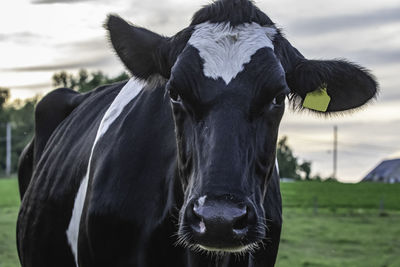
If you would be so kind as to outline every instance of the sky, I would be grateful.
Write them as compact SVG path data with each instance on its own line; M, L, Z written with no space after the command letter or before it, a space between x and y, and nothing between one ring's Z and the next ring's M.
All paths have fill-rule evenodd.
M333 125L338 125L338 180L345 182L358 182L383 159L400 157L400 47L400 0L324 0L256 0L256 5L268 15L283 31L288 40L309 59L325 59L344 58L357 63L372 71L380 85L380 93L378 99L361 110L347 115L325 118L305 112L295 112L287 108L280 130L280 136L288 136L289 144L300 159L312 161L312 172L327 176L332 174ZM100 70L112 76L124 70L122 63L116 58L102 26L108 13L116 13L135 24L167 36L171 36L188 25L193 14L202 6L211 2L202 0L165 0L159 1L117 0L14 0L0 2L0 87L11 88L11 99L32 97L37 94L44 94L52 89L51 80L53 73L62 70L75 73L82 68L90 70Z

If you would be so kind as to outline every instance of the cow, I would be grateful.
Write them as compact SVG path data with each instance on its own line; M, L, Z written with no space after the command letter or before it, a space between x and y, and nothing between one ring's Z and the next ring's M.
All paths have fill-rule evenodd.
M324 88L331 100L324 111L314 111L319 114L334 114L361 107L375 97L378 86L373 76L364 68L344 60L309 60L293 47L267 15L248 0L218 0L200 9L193 17L190 25L172 37L165 37L127 22L116 15L109 15L105 24L111 42L117 54L132 75L128 81L102 86L87 94L79 94L67 88L58 89L46 96L37 104L35 137L21 158L20 174L22 199L17 226L17 240L20 261L23 267L159 266L190 267L215 266L247 267L275 266L282 224L282 209L278 169L276 165L276 145L279 125L284 112L287 97L295 108L304 109L303 102L309 94Z

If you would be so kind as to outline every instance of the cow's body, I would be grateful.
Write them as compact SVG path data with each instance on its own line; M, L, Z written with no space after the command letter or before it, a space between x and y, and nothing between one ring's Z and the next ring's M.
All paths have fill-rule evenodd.
M111 126L97 142L93 152L87 202L82 215L83 220L81 227L92 230L80 232L79 254L85 254L81 266L128 266L173 266L209 266L199 264L198 257L187 250L174 245L176 240L178 209L182 204L183 195L180 182L176 178L176 146L171 107L163 86L151 86L142 91L127 104ZM75 266L75 260L66 233L71 220L74 205L78 190L86 174L90 155L100 123L109 107L126 82L104 87L87 97L58 127L56 132L51 138L35 168L36 172L23 200L18 228L19 244L19 251L23 266ZM274 236L265 245L265 259L272 263L276 256L281 224L281 205L278 174L271 181L271 188L267 201L275 204L265 206ZM221 266L248 266L248 258L244 257L233 265L233 255L230 265L221 263Z
M325 112L343 111L361 106L375 96L377 85L372 76L359 66L343 61L319 61L306 59L282 36L271 20L248 0L219 0L197 12L190 26L171 38L163 37L147 30L130 25L117 16L110 16L106 25L116 52L135 77L126 82L102 87L89 94L80 95L68 89L59 89L46 96L37 106L35 136L21 157L19 176L22 201L17 228L19 257L24 267L77 266L81 267L122 266L148 267L152 266L197 267L209 266L252 267L274 266L278 250L282 221L278 171L275 162L276 143L279 124L284 112L286 95L292 95L292 101L302 103L307 93L325 88L332 99Z

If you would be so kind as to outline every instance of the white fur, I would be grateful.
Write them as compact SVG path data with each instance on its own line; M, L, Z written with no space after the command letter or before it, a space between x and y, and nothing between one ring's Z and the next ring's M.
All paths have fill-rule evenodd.
M207 197L205 194L204 196L203 196L198 199L198 203L200 207L204 205L205 203L205 201Z
M219 248L209 247L201 245L199 245L200 248L207 251L218 252L239 253L238 252L246 251L248 248L248 246L244 246L231 248Z
M272 27L263 27L256 23L247 23L239 25L235 27L231 27L230 23L212 23L206 22L196 26L195 30L188 43L199 50L200 55L204 62L204 76L215 79L222 78L227 85L244 69L244 65L250 62L253 55L260 49L266 47L274 49L272 41L276 33L276 29Z
M279 172L279 166L277 158L276 157L275 165L278 176L280 175Z
M200 233L205 233L206 232L206 228L205 224L203 220L201 220L200 224L199 222L199 227Z
M227 248L219 248L211 247L200 245L196 245L190 249L200 252L204 252L209 255L211 255L224 256L228 254L244 255L247 253L252 253L258 249L259 249L259 245L257 243L253 243L246 245L237 247Z
M126 105L135 98L146 85L146 83L132 77L121 90L108 109L103 117L97 132L95 140L92 146L91 153L89 158L87 171L85 176L82 181L75 199L75 201L71 219L66 233L68 241L75 259L76 265L78 267L78 245L79 227L88 185L90 167L94 149L99 139L106 133L110 126L119 116Z
M77 194L75 200L72 216L66 233L68 241L75 259L76 264L78 267L77 254L77 249L78 239L80 220L85 199L88 181L88 179L87 174L86 174L80 186Z

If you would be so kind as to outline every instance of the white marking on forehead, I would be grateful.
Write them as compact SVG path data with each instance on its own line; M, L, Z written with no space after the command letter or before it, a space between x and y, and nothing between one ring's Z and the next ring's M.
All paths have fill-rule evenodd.
M206 22L196 26L195 30L188 43L198 49L201 57L204 61L204 76L215 79L222 78L227 85L233 79L244 69L244 65L250 62L252 56L260 49L266 47L274 49L272 41L277 32L275 28L271 27L263 27L256 23L246 23L232 28L229 23L212 23Z
M94 149L100 138L106 133L110 126L119 116L122 112L125 106L137 96L146 85L146 83L132 77L121 90L108 109L103 117L97 132L95 140L92 146L87 169L86 174L82 181L75 199L74 206L70 222L66 232L67 238L76 262L76 266L78 266L78 245L79 227L87 191L90 167Z
M205 195L203 196L198 199L198 202L199 206L204 206L205 201L207 196Z

